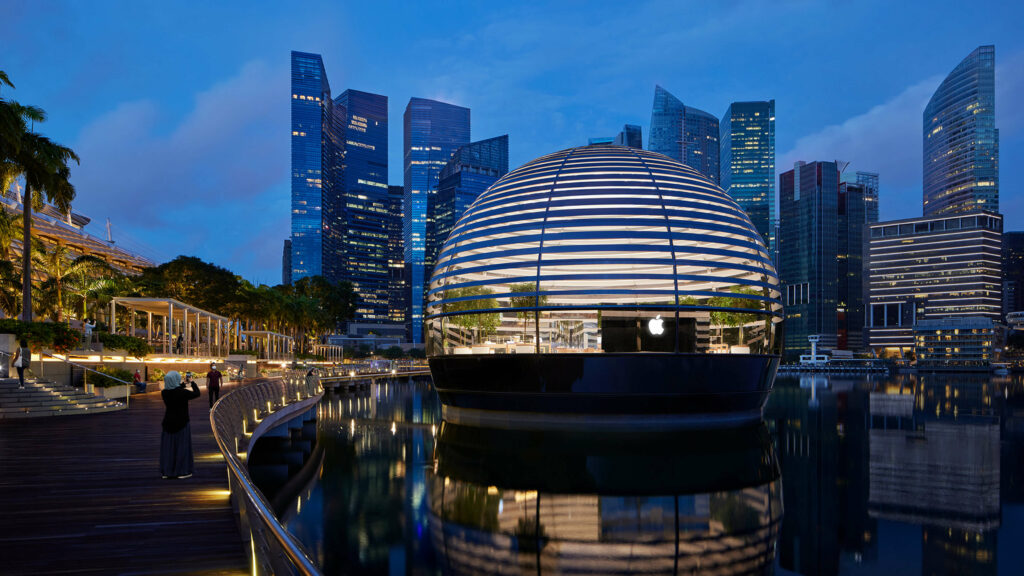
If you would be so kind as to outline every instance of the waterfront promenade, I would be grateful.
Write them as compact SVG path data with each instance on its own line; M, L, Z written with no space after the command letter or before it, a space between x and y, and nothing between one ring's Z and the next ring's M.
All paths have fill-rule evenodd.
M165 480L160 477L158 462L163 405L158 391L132 396L129 410L91 415L0 420L0 574L247 574L249 567L235 517L230 506L225 467L211 433L205 389L202 397L189 403L196 463L194 477L184 480ZM229 393L237 384L229 384L221 393Z

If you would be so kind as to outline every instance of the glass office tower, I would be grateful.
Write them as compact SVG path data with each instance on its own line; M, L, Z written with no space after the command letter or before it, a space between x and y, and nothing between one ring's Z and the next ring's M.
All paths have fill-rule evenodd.
M641 149L643 148L642 141L642 128L637 125L626 124L623 129L615 138L613 144L627 146L632 148Z
M358 296L354 321L359 322L387 322L389 318L389 286L388 239L386 225L388 214L388 187L387 183L388 161L388 97L349 89L334 100L334 106L345 118L343 165L340 171L343 212L340 232L342 240L342 263L341 278L352 283Z
M437 240L427 232L432 231L429 206L436 193L441 171L456 149L470 142L470 109L423 98L411 98L404 113L404 217L403 234L405 259L409 266L411 340L415 343L423 342L422 326L424 298L433 263L427 258L434 252L432 244Z
M923 203L925 216L966 213L977 210L999 211L998 173L998 131L995 125L995 46L981 46L965 58L943 81L933 95L923 113Z
M408 287L406 283L403 234L403 216L404 188L400 186L388 186L388 212L386 228L388 244L389 294L389 318L392 323L407 324L408 294Z
M472 143L457 149L440 173L438 191L432 209L437 241L431 244L436 250L428 257L431 262L437 262L437 254L458 220L472 202L483 192L508 171L508 135L493 138Z
M721 171L720 184L746 212L769 248L774 250L775 240L772 223L775 218L775 109L774 100L749 102L735 102L728 107L720 123L720 151Z
M810 352L809 335L820 335L819 348L831 349L836 347L838 330L837 321L838 302L839 206L840 173L836 162L798 162L793 169L779 175L780 216L779 259L786 318L784 334L786 355L793 357Z
M293 281L305 277L323 274L323 257L333 246L325 246L323 230L323 215L325 198L330 204L330 199L324 192L322 167L324 159L324 128L329 132L334 128L330 105L330 87L320 55L291 51L291 58L291 232L292 248L290 277Z
M877 223L879 216L879 173L856 171L856 183L864 187L864 197L866 213L866 219L868 223Z
M660 86L656 86L653 106L648 150L666 155L696 169L717 184L719 180L719 122L717 118L701 110L686 106L670 93Z

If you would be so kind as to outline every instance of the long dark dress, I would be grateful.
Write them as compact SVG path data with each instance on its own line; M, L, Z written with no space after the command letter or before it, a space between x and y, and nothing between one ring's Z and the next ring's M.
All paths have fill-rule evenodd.
M193 381L191 391L181 386L171 389L166 389L161 392L162 398L166 408L162 424L160 461L161 475L165 477L179 477L193 474L194 463L188 409L188 401L201 396L197 384Z

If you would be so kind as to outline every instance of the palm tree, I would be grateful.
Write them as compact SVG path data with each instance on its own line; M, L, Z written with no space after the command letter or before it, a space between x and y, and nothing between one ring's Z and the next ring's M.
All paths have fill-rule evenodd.
M84 320L89 317L88 312L90 304L95 308L101 308L110 302L112 298L126 292L125 278L121 277L100 276L84 271L69 279L66 285L68 291L80 299L81 309L80 319Z
M75 189L69 181L70 171L68 164L72 161L78 162L78 157L72 150L32 131L28 123L45 121L45 114L41 109L0 99L0 180L0 185L8 186L15 176L24 177L23 215L22 318L27 321L32 320L32 287L31 214L35 204L40 204L44 198L56 207L61 213L67 213L75 196ZM0 78L0 85L14 86L5 73ZM33 192L41 196L37 199L33 197Z
M10 212L0 206L0 260L7 261L11 260L10 252L14 239L19 236L22 228L21 216Z
M16 317L20 310L21 300L20 298L22 289L20 277L15 269L13 262L6 260L0 260L0 310L8 317Z
M90 255L82 255L72 259L70 255L70 251L66 246L58 244L47 250L43 248L36 250L34 261L39 268L39 272L45 275L49 284L55 292L54 298L55 306L55 321L62 322L64 304L63 297L63 287L66 280L82 274L108 270L109 266L103 259Z

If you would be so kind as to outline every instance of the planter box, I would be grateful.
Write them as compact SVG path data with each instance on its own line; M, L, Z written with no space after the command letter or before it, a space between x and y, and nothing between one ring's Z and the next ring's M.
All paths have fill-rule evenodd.
M128 393L128 386L124 385L116 385L118 386L104 387L94 387L94 393L109 399L124 399Z

